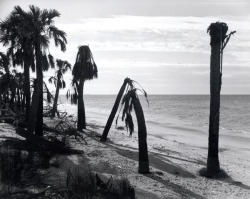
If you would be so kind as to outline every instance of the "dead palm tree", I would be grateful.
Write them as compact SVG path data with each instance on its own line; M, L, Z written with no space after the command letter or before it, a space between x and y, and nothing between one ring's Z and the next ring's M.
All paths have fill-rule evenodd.
M147 132L145 120L144 113L137 94L136 93L137 90L139 90L143 93L146 98L147 102L148 102L147 98L147 94L143 88L135 81L128 78L126 78L120 90L116 99L115 103L108 120L101 138L101 141L106 141L108 133L109 130L112 124L114 117L116 114L121 98L122 98L121 106L120 111L121 111L123 107L122 116L122 120L125 121L126 126L129 130L131 135L133 133L134 129L133 119L131 113L134 107L134 109L136 115L138 126L138 134L139 156L139 163L138 172L141 173L146 174L144 173L149 173L149 165L147 145ZM141 88L142 89L135 88L134 84L137 83ZM116 120L116 125L119 117L119 113ZM123 94L126 89L125 95L123 97Z
M77 129L79 130L86 129L86 122L85 109L83 97L83 91L85 80L90 80L94 78L97 78L98 74L97 66L96 65L94 61L93 56L88 46L80 46L76 57L76 61L73 68L72 72L73 78L73 82L72 82L76 89L74 90L78 92L74 95L77 95L78 111Z
M109 118L108 119L102 135L100 141L106 141L108 134L114 119L121 101L123 95L126 88L129 84L130 82L131 84L131 80L129 78L125 78L125 79L120 89L115 102L110 114Z
M56 89L55 96L53 106L51 114L52 117L55 117L55 113L57 112L57 104L59 93L59 89L65 88L66 86L65 82L62 75L66 73L68 69L71 69L71 64L66 61L60 60L62 59L57 59L56 61L58 69L56 72L56 75L49 78L49 82L52 83L53 81L56 87Z
M127 90L122 100L121 107L120 111L121 110L123 106L122 119L123 121L125 118L125 123L127 128L130 132L130 134L132 134L134 130L134 126L132 117L131 113L134 108L134 110L136 115L138 127L138 135L139 155L139 163L138 172L144 174L149 173L149 161L148 157L147 140L147 132L144 114L143 111L139 98L136 92L138 90L139 90L143 93L147 100L147 93L142 89L135 88L133 84L134 82L137 83L136 81L130 80L128 89ZM119 115L119 113L117 118L118 120Z
M209 142L208 147L207 170L207 177L213 177L219 173L220 173L219 153L219 129L220 107L220 95L222 80L222 61L223 51L232 34L236 32L232 32L228 35L226 35L227 31L228 31L228 27L226 23L217 22L212 24L208 27L208 31L210 35L211 40L210 41L211 48L210 69L210 106L209 129Z

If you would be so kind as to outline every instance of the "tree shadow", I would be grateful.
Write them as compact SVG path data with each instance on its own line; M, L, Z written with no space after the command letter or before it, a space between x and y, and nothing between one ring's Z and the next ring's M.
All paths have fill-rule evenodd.
M182 199L183 198L191 198L200 199L204 199L206 198L189 190L184 188L184 187L171 182L169 180L165 180L158 176L154 174L144 174L144 176L154 180L164 185L168 188L172 190L174 192L180 195Z
M149 152L149 160L150 166L168 173L173 175L177 175L186 178L195 178L195 175L194 175L185 169L176 164L172 162L169 158L174 158L182 161L191 162L195 164L197 164L200 162L194 162L187 160L166 155L164 155L152 152ZM115 143L107 139L107 141L105 142L100 142L103 144L111 148L112 148L120 155L138 162L138 149L132 147L124 146ZM100 135L96 133L95 132L95 137L91 137L100 143L99 139Z
M225 170L221 169L220 173L212 177L208 177L207 174L207 170L206 168L202 168L201 170L200 168L199 174L204 177L211 178L216 180L221 181L230 185L232 185L240 187L240 188L250 190L250 186L246 185L239 181L235 181L234 179L227 174Z
M189 172L185 169L175 164L170 160L165 157L162 157L161 154L153 153L149 152L150 166L173 175L175 175L186 178L196 178L193 174ZM205 197L199 195L181 186L169 181L170 180L165 180L158 176L153 173L149 174L144 174L144 176L152 179L164 185L168 188L169 188L173 191L181 196L181 198L190 198L205 199ZM138 162L138 153L137 149L131 147L123 146L114 143L109 140L105 142L100 142L103 144L113 149L120 155ZM92 138L99 142L98 136L99 138L99 134ZM187 160L178 158L179 160L190 162ZM197 164L197 162L194 162L190 161L193 163ZM170 158L176 158L171 156L170 156ZM124 148L126 149L121 149Z

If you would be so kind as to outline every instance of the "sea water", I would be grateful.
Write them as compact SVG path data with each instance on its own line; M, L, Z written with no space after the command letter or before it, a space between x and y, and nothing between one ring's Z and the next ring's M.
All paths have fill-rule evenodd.
M152 127L156 125L159 128L163 129L172 126L172 127L176 125L208 128L209 122L209 117L210 95L149 95L148 97L149 105L145 99L141 94L139 97L145 116L146 124ZM225 129L232 133L250 133L250 95L221 95L220 118L220 128ZM87 122L95 122L104 127L116 99L116 95L85 95L84 98L86 112ZM66 100L65 96L61 95L59 101L62 104L58 107L62 110L66 110L70 114L77 115L77 105L71 105L70 100ZM124 126L124 121L123 123L120 118L118 125ZM135 120L135 115L133 115L133 116ZM115 121L113 123L115 126Z

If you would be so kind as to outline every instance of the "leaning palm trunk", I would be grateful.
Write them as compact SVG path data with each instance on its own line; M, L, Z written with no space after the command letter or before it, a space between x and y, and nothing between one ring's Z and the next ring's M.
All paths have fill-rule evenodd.
M56 91L54 101L52 110L51 115L53 117L55 117L55 113L57 112L57 105L59 93L59 79L57 80Z
M147 141L147 132L145 120L143 110L140 103L139 98L136 96L132 96L132 103L134 106L135 113L137 118L138 128L138 134L139 152L139 164L138 173L144 174L149 173L149 162L148 158Z
M116 114L122 97L126 87L128 80L128 79L127 77L124 81L124 82L121 88L120 89L118 94L116 100L109 117L108 119L105 127L101 138L100 141L106 141L107 137L113 121Z
M209 145L208 149L207 170L207 175L209 176L213 176L219 173L220 171L219 157L218 153L219 143L219 129L220 107L220 100L221 82L220 61L220 40L216 41L218 42L211 42L211 46L210 75L210 107L209 128ZM211 35L211 40L213 39L212 36L214 35Z

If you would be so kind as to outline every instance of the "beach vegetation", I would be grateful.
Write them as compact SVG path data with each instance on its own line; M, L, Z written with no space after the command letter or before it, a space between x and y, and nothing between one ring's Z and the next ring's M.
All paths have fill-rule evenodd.
M117 198L126 199L135 199L135 191L133 187L130 183L128 179L124 177L122 178L113 178L112 175L109 179L105 180L99 174L95 173L88 168L84 168L76 167L77 168L70 169L67 174L67 194L68 198L106 198L113 199Z

